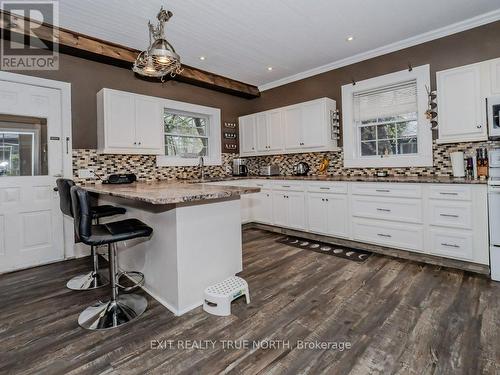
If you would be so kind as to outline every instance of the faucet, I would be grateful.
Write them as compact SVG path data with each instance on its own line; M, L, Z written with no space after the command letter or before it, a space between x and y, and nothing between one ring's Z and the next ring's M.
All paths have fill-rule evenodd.
M199 159L199 163L198 165L200 168L201 180L204 180L205 176L204 175L204 157L202 156L201 155Z

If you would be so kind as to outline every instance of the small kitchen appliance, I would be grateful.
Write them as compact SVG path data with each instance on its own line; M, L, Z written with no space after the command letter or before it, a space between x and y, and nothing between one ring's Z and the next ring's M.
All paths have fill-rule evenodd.
M293 174L297 176L306 176L310 169L308 164L305 162L300 162L294 166L293 170Z
M494 96L487 98L487 107L488 127L489 135L490 139L500 139L500 96Z
M232 168L232 172L233 176L247 176L248 174L248 168L246 164L246 160L242 158L234 158L233 161Z
M465 175L464 153L462 152L451 152L450 156L452 167L453 176L456 177L464 177Z
M106 184L130 184L136 181L137 180L137 176L135 174L131 173L128 173L124 174L111 174L107 177L109 178L101 183Z
M500 281L500 201L500 149L495 149L489 151L489 171L488 190L489 212L489 223L490 245L490 262L491 278L496 281Z
M260 168L259 173L259 175L264 176L274 176L279 175L279 166L276 164L271 164Z

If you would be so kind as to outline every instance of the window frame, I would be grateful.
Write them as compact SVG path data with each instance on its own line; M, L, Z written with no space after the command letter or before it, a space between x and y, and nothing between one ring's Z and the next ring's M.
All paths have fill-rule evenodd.
M162 100L161 104L162 114L162 120L163 122L165 112L170 111L174 113L184 114L203 117L207 118L208 150L208 154L204 159L204 164L214 166L222 165L221 144L221 109L171 100ZM176 156L169 156L165 154L165 144L163 144L163 150L164 154L157 156L156 160L159 167L178 166L197 166L199 163L199 158L187 158ZM167 133L163 130L163 142Z
M428 104L426 86L430 88L430 65L424 65L408 70L401 71L357 82L355 86L350 84L342 86L342 104L344 163L344 168L413 167L433 167L432 140L432 133L431 126L425 115ZM361 156L361 139L359 129L355 122L354 109L354 94L359 92L377 89L405 82L415 80L417 87L417 154L408 154Z

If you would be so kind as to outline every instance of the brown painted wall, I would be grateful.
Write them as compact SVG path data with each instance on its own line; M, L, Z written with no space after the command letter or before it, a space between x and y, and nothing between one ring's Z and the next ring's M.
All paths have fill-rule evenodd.
M51 79L69 82L72 84L72 114L73 148L97 148L97 142L96 93L103 88L109 88L188 102L196 104L222 108L222 122L235 122L247 104L248 100L182 83L171 81L163 84L146 81L136 78L131 70L112 66L67 55L60 54L60 69L56 71L28 71L20 73Z
M441 70L494 58L500 57L500 21L477 28L351 65L337 69L263 92L261 98L250 100L243 99L186 84L175 82L168 82L163 85L137 79L130 70L107 65L66 55L61 55L59 71L46 71L24 72L31 75L68 82L72 83L73 148L97 148L96 119L96 93L103 88L110 88L221 108L223 122L235 122L238 116L323 97L336 99L338 108L341 109L341 86L348 83L353 79L357 81L405 69L410 62L413 66L430 64L432 84L435 88L435 72Z
M246 114L293 104L322 97L329 97L337 101L337 107L341 110L341 86L353 81L358 81L406 69L409 63L413 66L431 64L431 86L435 89L435 72L442 70L500 57L500 21L490 24L395 52L337 69L272 89L263 92L261 97L250 102Z

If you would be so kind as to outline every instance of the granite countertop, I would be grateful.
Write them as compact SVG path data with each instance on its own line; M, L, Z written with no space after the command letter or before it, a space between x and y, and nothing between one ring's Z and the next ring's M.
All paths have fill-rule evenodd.
M257 179L270 180L286 180L309 181L336 181L359 182L378 182L401 183L432 183L455 184L487 184L487 180L459 178L455 178L450 176L417 176L413 177L409 176L390 176L386 177L364 176L328 176L322 175L312 176L246 176L245 177L233 176L206 179L202 182L213 182L239 180ZM201 180L186 180L184 181L195 183Z
M259 192L260 188L248 187L220 186L201 183L190 183L174 181L157 181L155 182L137 182L130 184L112 185L114 184L86 184L81 186L90 192L129 199L160 205L210 200L223 198L236 197L241 195Z

